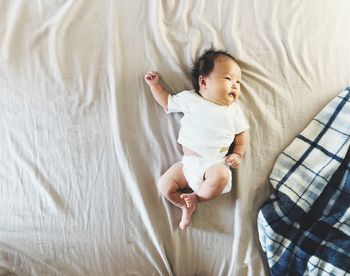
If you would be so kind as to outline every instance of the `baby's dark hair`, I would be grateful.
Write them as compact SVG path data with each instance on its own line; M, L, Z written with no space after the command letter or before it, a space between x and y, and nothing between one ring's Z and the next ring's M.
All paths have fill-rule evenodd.
M212 48L209 48L211 49L205 51L198 59L194 65L192 69L192 83L196 93L199 94L199 89L200 89L198 81L200 76L207 76L211 73L214 68L215 62L216 59L221 56L225 56L230 58L234 61L236 62L234 58L229 54L225 51L221 50L216 50Z

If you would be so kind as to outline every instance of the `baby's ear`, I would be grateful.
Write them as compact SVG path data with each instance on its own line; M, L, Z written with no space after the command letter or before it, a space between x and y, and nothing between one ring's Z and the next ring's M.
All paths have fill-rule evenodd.
M202 76L199 76L198 82L200 87L205 87L206 85L206 78L205 77L201 75Z

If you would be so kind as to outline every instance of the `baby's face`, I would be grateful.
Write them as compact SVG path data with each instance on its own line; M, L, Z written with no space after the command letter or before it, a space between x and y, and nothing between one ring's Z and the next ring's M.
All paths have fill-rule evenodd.
M213 71L206 77L200 78L200 91L203 97L210 101L211 101L220 105L228 105L238 100L240 95L240 91L241 71L238 65L233 60L225 56L221 56L216 59Z

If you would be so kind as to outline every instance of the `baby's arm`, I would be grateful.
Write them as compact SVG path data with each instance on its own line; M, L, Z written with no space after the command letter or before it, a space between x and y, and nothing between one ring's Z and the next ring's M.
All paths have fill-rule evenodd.
M150 71L144 76L145 81L149 86L151 90L152 94L154 98L158 103L158 104L162 106L165 111L167 111L168 103L168 98L169 94L159 83L159 77L155 72L151 71Z
M225 162L235 169L239 167L240 163L241 160L247 148L249 141L249 134L247 130L236 135L234 141L235 142L234 147L232 153L225 158Z

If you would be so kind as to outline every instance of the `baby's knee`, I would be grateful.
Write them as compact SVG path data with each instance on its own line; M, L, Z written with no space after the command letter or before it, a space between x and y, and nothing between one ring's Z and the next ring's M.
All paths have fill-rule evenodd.
M220 186L224 188L230 179L230 171L226 168L220 168L222 169L218 170L216 175L217 183Z
M166 179L167 178L162 176L158 181L157 184L158 190L163 196L167 196L169 195L171 190L169 186L169 181Z

